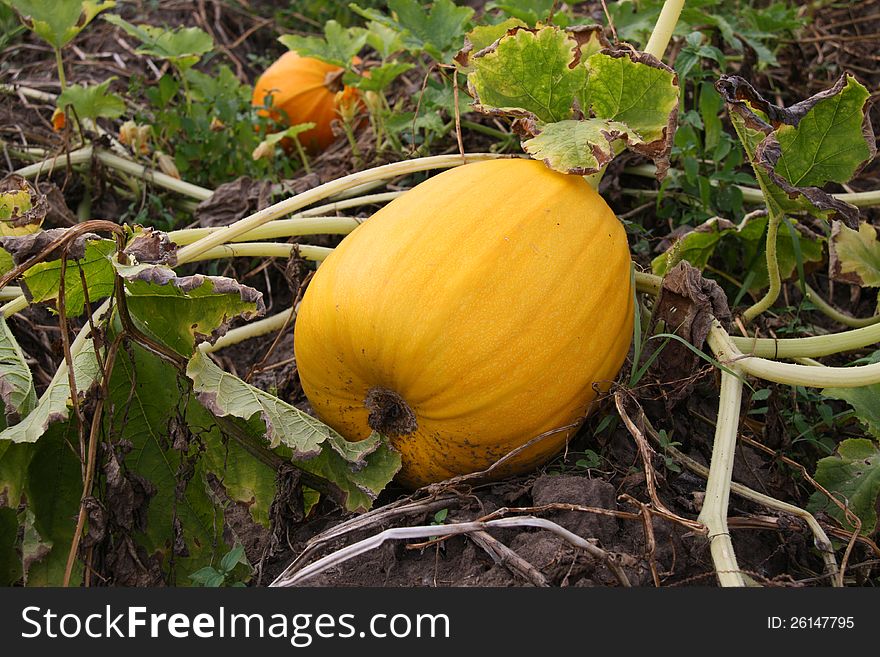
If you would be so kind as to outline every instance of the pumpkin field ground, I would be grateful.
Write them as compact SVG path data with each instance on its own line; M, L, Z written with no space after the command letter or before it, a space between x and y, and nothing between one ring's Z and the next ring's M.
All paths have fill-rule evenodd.
M707 347L663 336L649 339L652 308L645 307L642 344L631 349L618 378L563 453L537 471L492 482L441 482L412 493L393 481L381 486L321 481L328 471L298 466L291 443L273 444L264 416L224 415L198 405L204 395L177 370L140 344L122 342L117 358L137 374L91 383L59 424L34 445L56 440L75 457L70 465L26 455L28 473L57 473L57 480L13 484L3 460L12 458L0 441L0 535L2 585L78 583L88 585L269 585L299 561L313 561L391 528L435 526L529 516L555 523L392 540L343 562L330 563L302 583L307 586L619 586L622 579L604 558L615 561L632 586L705 586L717 583L712 553L698 522L706 490L705 472L713 458L721 374ZM59 84L55 53L0 1L0 179L47 157L62 156L53 171L28 177L47 208L41 229L71 229L89 218L167 231L229 225L262 209L352 173L419 156L489 152L522 153L509 120L466 110L455 126L451 56L463 46L464 31L443 52L403 50L386 59L408 64L383 90L383 124L364 118L323 152L302 153L270 143L271 158L253 159L267 128L250 110L249 89L265 68L287 50L278 35L321 36L328 22L365 27L364 12L388 12L385 1L366 0L361 15L336 2L133 0L109 10L133 24L199 28L213 43L196 58L186 101L183 86L159 83L179 75L172 58L139 52L143 44L115 23L97 18L62 49L67 85L96 86L110 79L109 91L120 99L119 111L53 125ZM880 127L880 1L811 4L744 0L740 5L778 12L778 35L737 22L738 39L692 16L685 32L674 36L664 62L702 48L694 66L679 72L683 106L671 156L672 182L660 183L643 172L649 160L630 151L612 161L598 190L626 227L636 269L645 272L677 240L716 216L737 224L761 205L744 201L736 186L757 187L721 100L704 100L721 74L740 75L774 104L788 107L831 87L847 71L872 93L865 112ZM732 481L771 498L813 511L832 541L848 586L880 586L878 529L860 533L816 501L818 465L847 440L868 438L876 447L880 385L862 407L813 388L750 379L743 393ZM849 318L869 318L878 312L877 287L835 281L830 271L828 221L809 216L800 224L811 236L797 239L778 301L748 325L749 334L785 338L841 332L847 328L805 298L800 280ZM829 586L831 578L808 523L733 492L728 513L731 538L743 576L761 586ZM294 352L294 321L286 321L270 333L242 340L210 355L217 368L309 414L313 412L300 384ZM98 301L76 315L56 298L18 310L5 319L31 373L36 398L47 392ZM304 249L288 258L253 256L193 262L177 267L179 274L223 277L259 291L268 317L299 304L316 267ZM764 294L748 284L764 251L731 229L699 266L703 277L717 281L731 313L730 335L740 335L741 313ZM148 150L128 154L138 165L209 190L201 199L116 168L97 151L112 152L125 120L151 129ZM834 193L880 190L880 160L873 160L848 182L828 185ZM606 24L603 2L558 3L571 21ZM222 327L191 328L194 339L247 326L257 313L235 307ZM878 360L877 344L822 359L830 367ZM82 491L90 426L98 436L94 490ZM395 177L366 194L408 189L429 175L421 172ZM308 247L335 248L345 236L322 233L289 238ZM455 2L497 22L506 3ZM363 222L382 205L375 203L337 211ZM59 500L44 519L38 518L39 489ZM61 158L87 145L95 156L66 167ZM880 210L861 206L860 221L880 228ZM579 547L556 526L595 544L605 556ZM515 17L553 3L516 1ZM713 153L708 148L711 116L720 117ZM356 493L372 499L372 510L353 508ZM243 551L225 571L218 564L240 545ZM866 505L880 510L880 483ZM432 118L420 117L426 87ZM639 36L633 17L619 29ZM739 162L725 171L717 155ZM873 267L880 272L880 247L875 244ZM462 72L458 92L467 96Z

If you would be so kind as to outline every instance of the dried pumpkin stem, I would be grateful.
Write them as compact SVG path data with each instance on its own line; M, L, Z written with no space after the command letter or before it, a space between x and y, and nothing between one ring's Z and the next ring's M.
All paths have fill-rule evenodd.
M371 429L389 437L405 436L414 432L418 429L418 425L415 414L412 409L400 394L392 390L381 387L373 387L368 392L363 403L369 411L368 422Z
M443 525L395 528L389 529L350 545L317 560L290 575L286 571L269 585L272 587L286 587L295 586L326 570L379 547L388 540L408 540L420 538L446 536L483 531L494 528L529 527L541 528L552 532L606 565L612 572L621 586L631 586L621 563L624 559L619 555L605 551L592 543L549 520L529 516L521 517Z

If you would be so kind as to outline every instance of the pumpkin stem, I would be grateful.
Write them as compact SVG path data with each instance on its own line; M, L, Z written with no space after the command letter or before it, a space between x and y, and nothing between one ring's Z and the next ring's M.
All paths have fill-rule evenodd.
M371 429L389 437L395 437L410 434L416 431L418 427L415 415L411 408L399 394L389 389L380 387L373 387L367 393L364 403L369 412L368 423Z

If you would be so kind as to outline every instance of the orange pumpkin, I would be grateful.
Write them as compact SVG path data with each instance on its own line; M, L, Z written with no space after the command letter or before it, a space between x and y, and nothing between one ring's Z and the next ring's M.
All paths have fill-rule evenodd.
M358 97L358 90L343 86L341 79L344 69L313 58L303 57L292 51L284 54L267 69L255 84L252 100L253 106L267 106L267 97L271 96L272 111L262 110L261 114L290 125L311 122L316 124L315 128L299 134L300 142L313 153L327 148L334 140L331 122L338 117L338 108L356 101Z
M634 316L630 257L625 230L603 199L580 177L555 172L535 160L505 159L468 164L434 176L384 207L347 237L320 266L304 296L295 324L295 355L303 390L319 418L350 440L361 440L375 430L389 437L403 459L398 481L412 488L485 468L538 435L543 437L494 471L495 477L524 472L546 462L564 446L591 407L597 387L607 389L625 359L630 346Z

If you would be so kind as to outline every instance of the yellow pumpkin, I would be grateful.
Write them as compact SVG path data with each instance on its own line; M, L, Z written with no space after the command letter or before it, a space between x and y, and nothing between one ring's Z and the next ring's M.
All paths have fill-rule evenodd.
M313 58L302 57L290 50L273 63L258 80L254 87L252 102L254 106L265 106L267 97L271 95L271 105L274 111L262 110L263 114L291 125L309 122L317 124L313 129L300 133L299 138L303 146L314 152L327 148L334 140L331 122L338 117L337 108L357 101L359 95L356 89L343 86L341 80L343 69Z
M463 165L430 178L385 207L351 233L320 266L304 295L295 324L295 358L304 391L318 417L350 440L364 439L374 429L388 436L403 458L398 481L411 488L483 469L540 434L581 422L597 394L593 384L606 389L623 363L631 343L633 318L630 256L624 229L604 200L580 177L557 173L533 160L505 159ZM551 433L495 470L496 477L523 472L545 463L563 447L577 428Z

